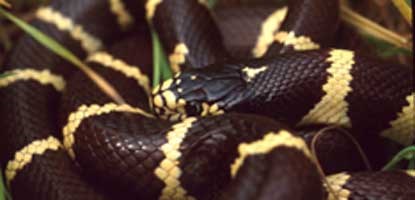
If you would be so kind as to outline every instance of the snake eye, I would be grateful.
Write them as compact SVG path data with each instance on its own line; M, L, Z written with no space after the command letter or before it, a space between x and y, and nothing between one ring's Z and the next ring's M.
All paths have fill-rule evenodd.
M202 110L201 109L201 108L200 104L192 102L187 104L186 104L185 108L187 116L196 116L200 115Z

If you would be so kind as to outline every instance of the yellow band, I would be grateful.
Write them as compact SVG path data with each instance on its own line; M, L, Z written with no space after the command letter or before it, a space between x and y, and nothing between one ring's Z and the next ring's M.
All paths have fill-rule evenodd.
M41 155L48 150L56 151L57 150L61 147L61 144L58 139L55 138L51 136L50 136L46 139L42 139L33 141L33 142L16 152L14 156L14 159L8 162L7 166L5 171L6 181L9 185L11 181L12 181L19 171L23 169L25 166L29 165L32 160L34 155Z
M402 110L399 114L398 112L398 117L394 120L390 122L391 128L390 128L386 130L381 133L382 136L388 138L406 146L410 145L414 142L415 136L415 109L414 105L415 93L411 93L413 94L407 96L406 99L408 103L409 104L403 107L402 106Z
M251 143L243 143L238 146L239 157L235 160L231 166L231 174L233 178L236 175L240 167L243 165L244 161L248 156L260 154L265 154L276 148L280 146L293 147L303 152L305 156L311 159L312 158L307 146L304 141L300 138L293 135L286 130L282 130L277 133L271 132L265 135L262 139L255 141Z
M316 123L333 124L344 125L349 127L351 126L349 117L347 116L348 104L345 98L352 90L349 83L352 81L351 70L355 62L354 59L354 54L352 51L344 50L332 50L329 57L325 60L331 65L327 69L329 76L326 83L324 84L322 89L326 94L322 98L315 106L302 120L299 124L309 124Z
M165 187L163 188L161 196L159 198L160 200L175 199L190 200L194 200L195 198L188 195L186 190L182 187L179 179L182 173L181 169L179 167L179 160L181 153L179 150L180 146L184 139L188 130L196 120L193 116L192 118L188 118L182 122L174 125L171 131L167 132L167 142L160 147L165 156L165 160L164 158L156 169L155 168L154 174L161 180L165 183Z
M252 51L252 54L257 58L262 57L267 51L270 45L273 43L274 39L274 34L280 27L287 14L288 10L288 7L284 7L278 9L271 14L262 24L260 34L257 40L255 47Z
M109 103L101 106L96 104L89 105L89 106L85 105L81 105L77 110L71 113L68 118L67 123L64 127L62 132L63 134L63 140L64 146L67 151L72 158L75 158L75 154L73 150L73 145L75 140L74 138L74 134L77 129L80 125L83 120L90 117L94 116L98 116L103 114L107 114L113 112L125 112L137 114L140 114L147 117L155 117L150 114L139 108L135 108L130 106L126 104L122 105L118 105L114 103Z
M63 15L58 11L55 10L50 7L44 7L38 9L36 13L36 17L40 20L52 24L58 28L59 30L68 32L72 38L80 42L84 50L90 54L102 48L102 43L100 40L84 30L82 26L74 23L70 18Z
M296 35L293 31L289 32L283 31L279 31L281 32L277 32L277 33L274 37L277 42L281 43L285 46L290 46L290 45L297 51L303 51L308 50L319 49L320 45L314 42L313 42L311 38L306 36L296 36Z
M98 63L105 67L107 67L120 72L124 74L125 76L130 77L135 79L138 83L145 91L149 96L150 93L150 82L148 76L144 74L140 71L139 67L129 65L123 61L119 59L117 59L113 57L109 54L105 52L98 52L93 54L87 58L87 61Z
M110 6L111 12L115 14L117 18L118 24L124 29L128 27L133 24L134 20L134 19L131 15L126 9L124 3L120 0L110 0Z
M327 190L328 190L329 195L328 200L347 200L349 197L351 193L350 191L342 187L344 187L344 186L350 178L351 177L349 174L345 173L338 173L340 174L336 174L326 177L327 183L328 183L335 194L333 194L327 187L329 186L325 185Z
M8 71L4 73L9 74L9 75L0 79L0 88L5 87L16 82L21 81L26 81L31 80L36 81L41 84L44 85L52 85L56 90L62 92L65 87L65 81L63 77L58 75L52 74L49 70L45 69L46 70L26 69L15 69L17 70Z

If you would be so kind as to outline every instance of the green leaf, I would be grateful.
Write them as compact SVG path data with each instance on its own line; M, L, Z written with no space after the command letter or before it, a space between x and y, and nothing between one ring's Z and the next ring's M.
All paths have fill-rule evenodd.
M156 32L157 31L152 30L151 33L152 37L153 49L153 87L158 85L161 81L168 79L172 77L172 73L163 49L159 40L159 38Z
M413 167L411 163L411 160L414 160L415 154L415 145L413 145L405 148L399 152L384 166L382 170L389 170L393 169L396 165L396 164L405 159L410 161L410 165L409 168Z

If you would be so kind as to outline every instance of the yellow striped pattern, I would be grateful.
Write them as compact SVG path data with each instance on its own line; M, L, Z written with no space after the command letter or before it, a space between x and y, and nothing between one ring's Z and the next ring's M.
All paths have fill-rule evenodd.
M67 151L72 158L76 158L73 149L73 145L75 140L74 138L74 134L77 129L80 125L83 120L90 117L97 116L114 112L124 112L138 114L148 117L155 117L150 114L139 108L135 108L130 106L126 104L120 105L113 103L109 103L101 106L96 104L89 105L89 106L85 105L81 105L77 110L71 113L68 118L67 123L64 127L62 132L63 134L63 140L64 146Z
M188 130L197 119L193 117L185 119L183 122L173 125L172 130L167 133L167 142L159 148L164 152L165 158L161 162L154 172L157 177L165 183L165 187L163 188L161 196L158 198L161 200L171 200L175 199L188 200L194 200L195 198L187 194L187 191L182 187L179 179L182 173L181 169L179 167L179 160L181 153L179 149L181 144L186 136Z
M74 23L71 19L63 15L58 11L55 10L50 7L45 7L37 9L36 16L38 19L56 26L59 30L68 32L72 38L80 42L84 50L88 52L88 54L92 53L102 48L102 41L92 35L84 30L82 26Z
M9 161L7 164L5 171L6 181L9 185L11 181L12 181L19 171L23 169L25 166L29 165L35 155L41 155L48 150L54 151L58 150L61 146L61 144L58 139L55 138L51 136L50 136L46 139L42 139L33 141L33 142L19 150L15 153L13 160Z
M163 0L147 0L145 7L146 11L146 17L149 23L150 22L151 24L152 18L153 18L156 11L157 7L160 3L162 3Z
M260 34L253 50L252 51L253 56L257 58L262 57L267 51L270 45L273 43L274 39L274 34L280 27L287 14L288 10L288 7L282 7L284 8L280 8L275 11L269 16L267 18L262 24Z
M329 191L329 195L328 200L348 200L349 197L351 192L348 190L343 188L344 186L350 178L351 177L349 174L345 173L338 173L340 174L336 174L326 177L326 179L331 188L334 190L335 194L331 193L330 190L326 189ZM326 187L327 189L327 184Z
M176 45L176 46L173 53L172 52L169 56L170 65L174 73L176 73L180 71L180 64L181 64L185 63L186 59L185 57L189 52L188 48L187 47L184 43L180 43Z
M235 160L231 166L231 174L233 178L236 175L239 169L243 164L246 157L253 155L261 154L265 154L269 152L275 148L283 146L286 147L292 147L303 152L307 157L311 159L311 154L307 146L304 141L300 138L293 135L289 132L285 130L282 130L277 133L271 132L266 134L262 139L255 141L251 143L241 143L238 147L239 157Z
M120 0L110 0L110 9L112 13L114 13L117 18L118 24L124 29L125 29L134 23L134 19L126 9L124 3Z
M63 91L65 87L65 81L62 76L57 75L53 74L48 70L25 69L15 69L17 70L11 70L4 73L9 74L9 75L0 79L0 88L5 87L13 83L20 81L26 81L31 80L36 81L41 84L44 85L51 85L58 91Z
M386 130L381 133L382 136L388 138L406 146L410 145L414 142L415 136L415 111L414 105L415 93L411 93L413 94L407 96L406 99L408 103L408 105L403 107L401 112L399 113L397 118L394 120L390 122L391 128L390 128Z
M114 58L109 54L105 52L98 52L93 54L87 58L87 61L98 63L105 67L107 67L120 72L124 74L126 76L134 79L137 80L138 84L148 93L146 94L150 94L151 89L150 88L150 81L147 75L143 74L137 66L133 66L129 65L122 60Z
M308 50L319 49L320 45L314 42L313 42L311 38L306 36L296 36L295 32L291 31L289 32L283 31L279 31L274 37L274 38L277 42L281 43L285 46L290 46L290 45L297 51L303 51Z
M326 94L302 120L300 124L322 123L327 124L336 124L340 125L351 126L349 117L347 116L348 104L345 98L352 90L349 83L353 80L350 72L355 62L354 59L354 54L352 51L344 50L333 50L329 52L330 56L325 60L332 65L326 69L329 75L327 82L322 87Z

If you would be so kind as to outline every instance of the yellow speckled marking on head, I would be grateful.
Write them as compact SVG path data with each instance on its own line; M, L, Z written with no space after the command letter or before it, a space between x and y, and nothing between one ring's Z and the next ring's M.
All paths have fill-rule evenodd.
M382 136L388 138L406 146L410 145L414 142L415 136L415 113L414 109L415 109L414 105L415 93L411 93L413 94L407 96L406 99L408 103L408 105L403 107L401 112L399 114L398 112L398 117L394 120L390 122L391 128L390 128L386 130L381 133Z
M342 125L350 127L351 123L349 117L347 116L348 104L345 99L348 94L353 89L349 86L352 79L350 72L355 62L354 59L354 54L352 51L344 50L331 50L329 54L330 54L326 61L332 64L326 69L329 74L327 82L322 86L326 94L302 120L299 124L321 123Z
M263 66L259 68L255 68L245 67L243 68L242 71L246 76L246 81L249 82L253 80L257 75L267 70L268 68L268 66Z
M93 104L88 106L86 105L82 105L75 111L69 114L67 121L67 123L64 127L62 132L63 134L63 143L65 148L68 152L71 157L75 159L75 155L72 147L74 143L75 139L74 138L74 134L77 129L80 125L83 120L90 117L94 116L98 116L103 114L107 114L113 112L125 112L143 115L144 116L153 118L154 116L139 108L132 107L126 104L120 105L113 103L107 103L109 104L101 105Z
M204 102L202 104L202 111L200 115L200 116L204 117L202 116L215 115L219 115L224 114L224 110L220 109L218 105L219 104L213 103L215 104L210 105Z
M167 107L170 109L175 109L177 106L176 100L177 98L172 91L168 90L162 93L162 95L164 98L166 102Z
M173 79L169 79L165 81L162 83L161 89L162 91L167 89L172 85L173 81Z
M235 160L231 166L231 173L232 177L234 177L243 163L246 158L251 155L264 154L268 153L273 149L282 146L289 147L293 147L303 152L307 157L311 159L311 154L307 146L304 141L300 138L293 135L289 132L285 130L282 130L277 133L271 132L266 134L262 139L255 141L251 143L241 143L238 147L239 157Z
M152 91L152 94L157 94L160 90L161 85L160 84L156 86L155 86Z
M54 10L50 7L45 7L37 9L36 16L39 20L55 25L59 30L68 32L72 37L74 39L80 42L84 50L90 54L102 48L102 43L99 39L88 33L84 29L81 25L76 24L69 18L63 15L58 11Z
M175 46L174 52L169 55L169 61L172 69L174 73L176 73L180 71L180 64L186 63L185 62L185 57L189 52L188 48L187 47L184 43L180 43Z
M164 104L163 101L162 97L160 95L156 95L153 99L153 105L154 105L159 108L163 107Z
M35 140L28 145L17 151L14 156L13 160L9 161L7 164L5 171L6 182L9 184L14 178L20 170L22 170L25 166L29 165L32 160L34 155L41 155L48 150L56 151L57 149L61 147L61 144L58 139L57 139L52 136L50 136L46 139Z
M113 14L117 17L118 24L124 29L128 27L133 24L134 20L134 19L131 15L126 9L124 3L120 0L110 0L110 9Z
M4 73L11 74L7 76L0 79L0 88L5 87L13 83L20 81L24 81L33 80L38 82L41 84L45 85L49 84L53 86L56 90L62 92L65 87L65 81L63 77L58 75L52 74L49 70L23 69L17 69L15 70L11 70Z
M150 94L151 89L150 88L150 82L148 76L141 72L139 68L140 67L129 65L122 60L114 58L114 57L109 54L105 52L98 52L93 54L87 58L87 61L98 63L105 67L107 67L115 70L120 72L126 76L134 79L137 80L138 84L144 89L147 94Z
M256 58L262 57L267 51L270 45L273 43L274 39L274 34L280 27L287 14L288 10L288 7L284 6L286 7L280 8L275 11L265 19L261 26L261 31L254 48L252 51L253 56Z
M349 196L351 192L348 190L343 188L343 187L347 182L351 176L349 174L345 173L339 173L337 174L336 174L326 177L328 183L337 195L335 195L332 193L327 188L327 190L329 194L328 200L348 200ZM338 198L335 197L337 196Z
M181 144L186 136L186 134L189 129L196 120L196 118L192 117L184 120L184 121L174 125L172 128L172 130L167 133L167 142L160 147L161 151L164 153L165 157L160 163L158 167L155 169L154 174L161 180L165 183L165 187L163 188L162 193L159 198L161 200L171 200L175 199L188 200L194 200L195 198L187 194L187 191L182 187L179 179L182 173L181 169L179 167L179 160L181 153L179 150Z
M150 21L151 23L152 18L153 18L156 11L157 7L161 2L162 4L162 0L148 0L146 3L145 7L146 11L146 17L149 23Z
M297 51L302 51L315 49L319 49L320 45L314 42L313 42L311 38L306 36L296 36L294 32L292 31L288 32L284 31L280 31L275 34L274 38L277 42L281 43L285 46L289 46L290 45Z

